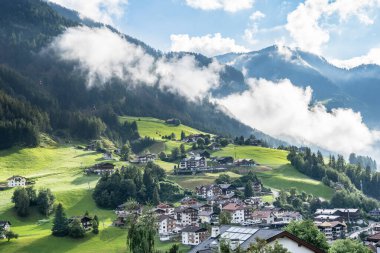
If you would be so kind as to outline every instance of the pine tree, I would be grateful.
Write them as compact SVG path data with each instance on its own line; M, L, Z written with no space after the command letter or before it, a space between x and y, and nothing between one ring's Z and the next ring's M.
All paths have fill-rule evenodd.
M244 194L245 198L249 198L253 196L254 194L252 183L252 182L253 181L249 180L246 185L244 190Z
M154 205L158 205L160 202L160 198L158 189L157 184L156 184L154 188L152 199L152 202Z
M186 135L184 131L182 129L181 134L181 140L184 140L186 137Z
M94 234L98 234L99 232L99 224L97 218L97 216L96 216L95 215L93 220L92 223L92 231ZM95 218L96 217L96 219Z
M52 231L52 235L57 236L66 236L68 233L68 221L65 214L64 209L61 203L59 203L56 210L54 219L53 224Z

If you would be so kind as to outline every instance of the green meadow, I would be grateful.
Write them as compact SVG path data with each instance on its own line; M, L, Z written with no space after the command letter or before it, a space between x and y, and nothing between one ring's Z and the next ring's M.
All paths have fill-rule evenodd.
M91 195L98 179L98 176L83 176L83 167L103 161L102 156L96 152L79 150L69 146L60 146L58 147L43 147L19 149L15 148L0 152L0 181L4 181L12 175L21 175L35 180L35 188L47 187L51 189L56 197L56 203L60 202L64 205L67 216L80 215L87 211L92 215L97 214L100 220L100 232L97 236L89 232L84 239L57 238L50 235L53 216L45 217L33 210L27 218L20 218L15 214L11 200L13 190L11 189L0 192L0 220L9 220L12 224L12 230L20 235L19 239L8 242L0 240L0 252L44 253L61 252L126 252L126 230L116 228L111 226L112 221L115 217L114 211L97 208ZM172 243L162 243L157 240L157 249L165 250L171 247ZM180 248L186 252L186 247Z

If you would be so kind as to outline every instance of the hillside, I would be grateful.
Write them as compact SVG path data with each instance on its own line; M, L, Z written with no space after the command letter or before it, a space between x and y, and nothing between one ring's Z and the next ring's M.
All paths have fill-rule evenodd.
M326 199L330 199L333 193L332 189L324 185L322 182L314 180L304 175L293 168L287 159L288 152L281 150L252 146L237 146L231 144L219 151L212 152L212 156L231 156L237 159L247 158L252 159L261 165L252 169L262 179L265 186L275 189L288 189L295 186L299 191L303 191ZM185 125L175 126L170 126L163 121L154 118L138 117L123 117L122 120L136 121L140 135L150 137L160 141L162 144L155 144L147 149L151 152L156 152L164 151L168 153L174 147L178 147L182 143L178 141L163 141L161 137L173 133L179 136L182 130L187 134L201 133L201 131L189 127ZM171 176L172 179L185 188L194 188L198 185L211 183L217 178L220 173L212 174L207 172L205 175L187 176ZM163 167L166 171L171 172L176 164L159 161L155 162ZM237 173L227 172L232 177L239 177ZM186 145L188 151L192 145Z
M51 189L57 198L56 203L60 202L65 206L67 216L80 215L87 210L92 215L97 214L100 220L100 233L96 236L90 233L79 243L76 239L51 237L51 227L52 217L48 218L34 212L27 218L20 218L14 213L13 205L10 200L13 190L2 191L0 197L0 220L12 220L12 230L20 234L20 238L9 244L4 240L0 240L0 252L50 253L55 251L64 252L96 252L106 250L110 252L125 252L126 246L126 230L115 228L110 226L115 216L113 210L107 210L96 207L91 195L99 176L83 176L83 167L97 163L103 160L101 154L91 151L83 151L70 146L49 146L44 147L17 149L16 148L0 151L0 181L4 181L10 176L18 174L36 180L35 188L47 187ZM167 250L172 245L158 242L158 249Z
M320 101L329 101L325 104L329 109L339 107L348 108L352 108L356 111L360 111L364 117L364 121L368 124L375 127L379 125L379 101L376 95L379 91L380 66L376 65L364 65L349 69L342 68L335 66L322 56L317 55L297 49L290 48L285 46L271 46L258 51L238 54L239 53L231 53L215 57L221 62L228 64L242 71L245 69L248 77L257 78L264 78L268 80L275 81L282 79L288 79L295 85L299 87L305 87L310 86L313 90L314 99Z
M6 0L1 2L0 9L0 45L2 49L0 53L0 88L5 94L31 104L36 112L47 114L49 121L46 128L49 134L65 138L73 138L92 139L104 135L118 142L126 142L114 116L121 115L150 116L163 119L172 118L177 118L186 124L204 131L234 136L256 134L260 139L265 137L268 142L280 143L278 141L241 123L223 112L214 104L206 99L201 103L189 100L175 91L163 90L153 85L135 85L130 80L112 79L104 85L96 85L90 89L87 86L87 75L82 71L77 71L80 67L78 62L72 61L61 61L58 55L50 53L43 53L48 49L51 42L68 28L80 26L99 27L100 24L79 18L77 13L61 7L38 0ZM224 70L220 74L219 88L213 91L216 96L222 96L230 93L244 90L245 85L242 73L230 66L224 66ZM122 35L126 42L139 46L154 60L164 55L160 52L153 49L144 43L127 35L123 35L112 27L107 27L115 34ZM207 67L213 60L202 55L187 53L173 53L164 56L170 59L179 59L186 56L192 56L199 67ZM9 146L15 145L17 141L8 141ZM37 135L45 129L36 129Z

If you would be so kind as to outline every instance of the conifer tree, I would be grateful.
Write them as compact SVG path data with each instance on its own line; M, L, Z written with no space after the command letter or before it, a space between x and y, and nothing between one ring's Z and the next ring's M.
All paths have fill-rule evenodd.
M68 221L63 207L61 203L59 203L56 210L54 219L53 224L52 231L52 235L57 236L61 236L59 237L66 236L68 233Z

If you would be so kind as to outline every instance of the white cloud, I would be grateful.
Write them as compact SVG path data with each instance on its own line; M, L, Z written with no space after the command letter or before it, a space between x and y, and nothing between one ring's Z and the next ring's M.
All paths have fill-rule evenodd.
M256 21L266 17L267 16L263 13L259 11L256 11L250 15L249 19L252 21Z
M258 43L258 41L255 37L255 36L259 31L258 25L258 21L266 17L267 16L263 13L259 11L255 11L255 12L251 14L249 18L250 20L250 21L247 28L244 30L244 34L243 37L246 41L252 45L254 45Z
M375 64L380 65L380 48L373 48L365 55L345 60L332 59L330 60L329 61L336 66L343 68L349 69L352 68L365 64Z
M195 52L203 54L207 56L213 56L227 53L232 52L246 52L249 50L242 46L236 44L235 40L230 38L223 38L220 33L213 34L215 35L208 34L204 36L195 37L191 37L186 34L174 34L170 36L171 42L171 50L177 52L182 51L191 52Z
M229 109L229 111L243 122L268 134L293 143L312 146L316 146L347 155L352 152L362 153L366 154L373 151L373 147L380 138L379 132L370 130L362 121L361 113L356 113L349 109L333 109L330 114L323 105L319 104L310 107L312 100L312 90L309 88L303 89L295 86L288 80L283 80L277 83L264 80L250 79L250 90L244 92L240 94L234 94L217 101L223 106Z
M330 40L330 32L328 26L331 26L334 14L337 14L339 18L339 24L345 22L352 17L356 17L363 25L370 25L375 23L369 14L374 8L380 6L380 0L366 0L356 1L340 0L333 1L325 0L306 0L305 2L300 4L294 11L288 14L286 27L294 41L295 45L305 50L317 53L321 53L321 47Z
M214 10L223 9L224 11L231 12L235 12L252 8L254 3L254 0L186 0L186 4L191 7L194 8L204 10Z
M157 85L161 88L175 92L193 100L207 96L210 89L215 88L219 85L219 74L224 68L216 61L204 67L199 67L197 62L193 56L186 56L179 58L171 58L163 57L156 59L144 51L144 49L126 41L123 37L116 34L106 28L97 28L93 29L85 27L68 28L65 33L55 39L50 46L50 50L53 50L62 60L69 61L74 61L79 63L80 68L87 76L89 86L100 85L105 83L116 77L120 79L129 81L134 85Z
M100 22L108 24L113 24L113 19L115 18L117 19L122 17L124 13L124 7L128 4L128 0L47 0L53 2L60 5L65 7L71 9L78 11L82 16L82 17L86 17L94 20Z

